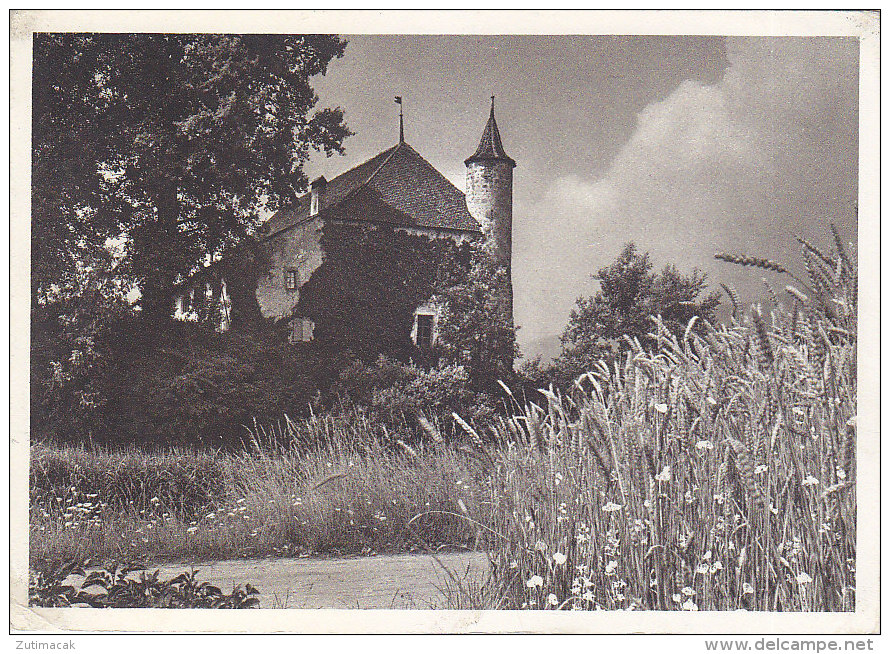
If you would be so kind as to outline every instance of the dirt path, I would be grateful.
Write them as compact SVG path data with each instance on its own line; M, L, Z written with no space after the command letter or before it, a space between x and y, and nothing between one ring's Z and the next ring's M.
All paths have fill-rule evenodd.
M450 581L448 576L430 555L394 555L341 559L251 559L208 562L197 564L200 581L211 581L225 592L229 592L234 584L250 583L259 589L262 608L412 609L447 608L442 590ZM488 566L485 553L452 553L439 555L440 561L458 578L477 584L483 580ZM167 578L183 570L188 564L165 564L161 569L161 578Z

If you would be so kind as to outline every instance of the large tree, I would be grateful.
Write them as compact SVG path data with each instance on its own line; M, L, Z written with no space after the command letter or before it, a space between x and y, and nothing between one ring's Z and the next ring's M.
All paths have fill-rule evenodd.
M75 281L79 271L114 267L114 276L140 288L142 314L150 322L162 322L170 317L174 285L249 236L263 206L273 209L304 190L307 180L302 168L311 151L342 152L342 140L349 134L340 109L314 109L317 102L310 77L324 73L331 59L342 55L346 43L335 36L126 34L38 34L34 38L32 196L32 289L35 304ZM122 251L115 261L108 255L106 239L117 236Z
M556 366L571 374L579 373L589 369L599 359L629 347L624 337L638 338L645 348L653 345L647 335L653 332L652 318L660 315L665 326L679 338L694 315L712 323L719 301L717 292L703 296L707 284L706 275L696 269L689 275L681 274L675 266L668 264L661 272L653 272L649 254L639 252L633 243L627 243L615 262L600 269L594 277L601 286L595 296L579 298L561 338L563 349Z

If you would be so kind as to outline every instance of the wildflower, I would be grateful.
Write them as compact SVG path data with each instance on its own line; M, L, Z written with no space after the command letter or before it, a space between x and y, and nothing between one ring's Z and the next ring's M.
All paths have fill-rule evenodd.
M546 549L547 547L546 543L540 540L538 540L535 545L534 548L535 550L543 553Z
M605 571L606 575L613 575L618 567L618 562L615 560L610 560L605 567Z
M756 474L761 474L767 471L767 466L762 464L755 467L754 472Z
M796 581L800 584L806 584L812 582L813 580L811 576L805 572L800 572L796 577Z
M687 596L690 597L695 595L695 591L693 588L686 586L681 590L682 594Z
M699 611L698 606L694 603L692 599L688 599L687 601L682 604L681 608L685 611Z
M556 595L552 593L550 593L547 598L547 603L552 606L557 606L559 602L558 603L558 599Z
M711 565L710 570L710 574L714 574L719 571L723 570L723 565L721 561L716 561Z
M695 570L696 574L706 574L709 572L710 566L706 563L702 563L697 566Z
M518 563L516 560L512 560L509 565L510 568L513 569L517 569L518 567Z
M713 450L713 443L709 440L701 440L696 443L696 448L702 450Z
M188 533L193 533L197 532L198 528L197 526L190 526L187 530Z
M819 485L820 481L811 475L808 475L802 482L802 486L812 486Z
M754 589L752 585L747 582L743 582L743 594L752 594L754 593Z
M655 410L659 412L659 413L666 414L668 410L667 404L663 403L655 403L654 406Z
M211 520L215 518L216 517L215 513L211 512L206 517L206 519Z
M671 477L671 470L670 466L665 466L661 472L657 475L655 477L656 480L662 482L666 482L670 481Z
M622 506L613 502L609 501L602 508L603 511L608 512L613 512L621 510Z
M553 553L553 560L557 565L561 565L565 564L567 558L565 554L559 552Z
M587 601L592 602L594 601L594 597L592 591L587 590L582 596L582 600L583 599Z
M543 578L538 575L533 575L526 583L527 587L532 589L536 587L541 588L543 585Z
M678 593L676 593L672 595L672 598L675 603L680 603L681 601L681 595Z
M707 396L707 402L713 406L716 406L717 402L712 396Z

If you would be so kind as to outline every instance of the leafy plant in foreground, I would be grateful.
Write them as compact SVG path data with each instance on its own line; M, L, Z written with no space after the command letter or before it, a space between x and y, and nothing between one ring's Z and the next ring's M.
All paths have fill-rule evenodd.
M159 568L148 574L138 566L111 563L102 569L87 573L79 565L72 563L63 563L32 573L29 586L29 604L33 606L54 607L129 608L193 608L236 609L259 608L259 590L248 584L243 588L237 584L229 595L210 583L198 581L196 568L183 572L169 580L161 580ZM78 586L65 582L73 575L83 576L85 580ZM135 579L130 575L138 570L140 575Z

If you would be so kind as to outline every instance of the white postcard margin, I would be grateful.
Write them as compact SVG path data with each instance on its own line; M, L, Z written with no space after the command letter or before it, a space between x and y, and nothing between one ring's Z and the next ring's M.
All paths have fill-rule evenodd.
M10 13L10 507L10 628L19 632L42 633L160 632L175 633L582 633L803 634L877 633L880 629L880 399L879 322L880 318L879 165L879 16L878 12L748 11L228 11L74 11L30 10ZM213 32L379 34L578 34L776 36L854 36L860 38L859 221L859 326L857 446L857 611L849 613L592 612L367 610L283 610L235 611L120 609L46 609L27 606L28 547L30 208L31 39L34 32Z

